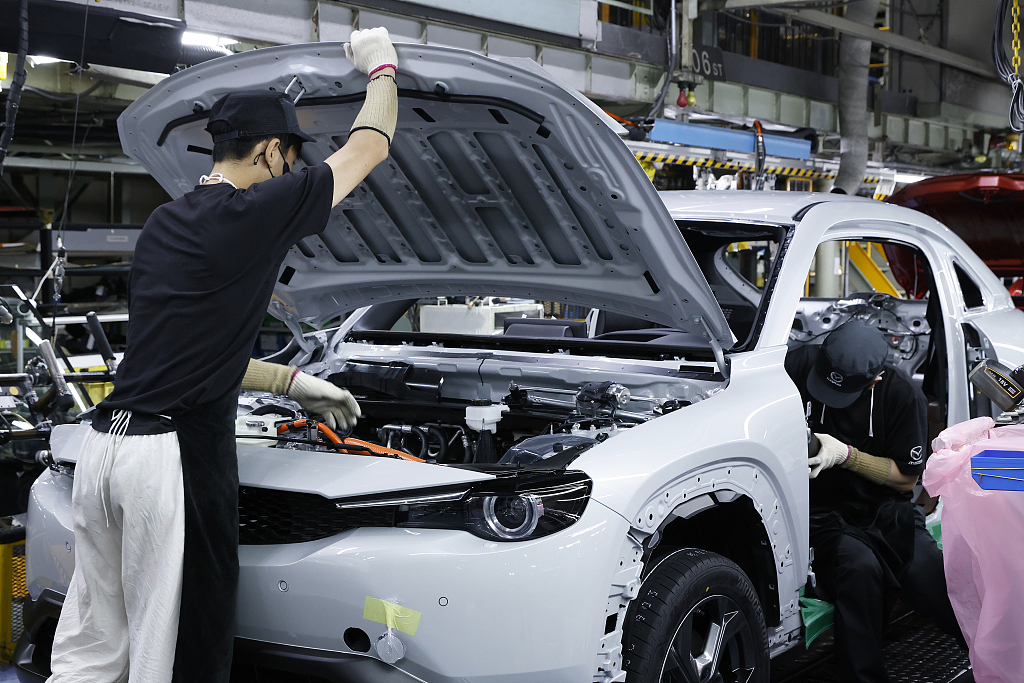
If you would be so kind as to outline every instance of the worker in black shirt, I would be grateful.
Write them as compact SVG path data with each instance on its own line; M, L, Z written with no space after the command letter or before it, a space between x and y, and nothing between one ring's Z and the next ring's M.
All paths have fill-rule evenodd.
M927 443L926 398L903 371L885 363L889 348L881 332L865 323L853 319L831 332L820 347L802 346L786 355L786 370L799 389L811 430L820 442L820 449L810 459L810 543L814 550L814 571L820 588L835 605L835 639L837 655L850 680L866 683L885 683L888 679L882 655L882 630L897 597L962 641L946 590L941 552L925 527L923 509L911 503L911 493L925 467Z
M354 121L346 144L322 163L292 171L302 143L314 140L300 130L293 104L279 92L249 91L226 94L211 107L207 128L214 144L214 168L191 193L155 209L140 234L131 269L128 342L112 394L99 405L76 467L73 495L76 565L54 639L51 682L58 683L227 683L230 671L238 574L238 478L234 428L239 388L265 390L293 398L332 427L354 425L360 409L348 392L296 369L249 359L287 250L300 239L324 230L332 207L352 191L387 154L397 121L396 52L384 28L354 31L345 52L356 68L369 75L364 105Z

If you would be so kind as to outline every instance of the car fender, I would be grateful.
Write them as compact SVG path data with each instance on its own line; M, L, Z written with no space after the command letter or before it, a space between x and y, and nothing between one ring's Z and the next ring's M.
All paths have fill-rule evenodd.
M655 533L669 516L684 511L689 502L706 494L743 495L753 501L772 547L783 616L795 614L798 589L804 583L808 565L808 505L807 432L799 392L784 370L785 346L731 355L732 373L728 387L711 397L630 430L583 455L572 467L586 471L594 481L593 498L628 519L634 535L643 540Z

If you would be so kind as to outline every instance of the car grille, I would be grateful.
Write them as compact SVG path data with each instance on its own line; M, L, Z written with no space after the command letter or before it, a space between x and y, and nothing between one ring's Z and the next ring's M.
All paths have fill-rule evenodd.
M239 544L244 545L262 545L298 543L322 539L349 530L362 527L393 527L396 508L392 506L348 509L339 510L333 501L316 494L290 492L244 486L239 488Z

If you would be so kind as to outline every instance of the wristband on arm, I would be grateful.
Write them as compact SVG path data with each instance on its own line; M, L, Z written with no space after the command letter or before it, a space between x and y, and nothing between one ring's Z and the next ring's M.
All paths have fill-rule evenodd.
M395 78L389 75L383 74L373 78L368 82L364 104L352 125L350 133L363 129L373 130L385 136L390 146L397 123L398 102L397 93L397 84Z
M871 455L851 446L849 458L839 466L855 472L874 483L884 485L889 478L891 470L891 460L887 458Z
M368 77L372 79L375 74L380 71L386 68L392 68L397 74L397 65L393 64L382 64L371 70L368 74Z

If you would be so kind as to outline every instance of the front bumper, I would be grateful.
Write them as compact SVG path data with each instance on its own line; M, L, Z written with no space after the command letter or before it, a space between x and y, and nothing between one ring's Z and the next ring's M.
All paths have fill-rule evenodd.
M463 531L381 528L358 529L316 542L269 546L241 546L234 671L244 680L295 680L287 675L311 676L335 683L424 681L428 683L518 683L524 680L542 680L548 683L591 680L603 655L600 642L605 630L605 608L629 523L593 499L578 522L566 530L532 542L490 543ZM39 683L49 674L50 649L63 595L46 589L26 612L26 631L14 655L20 683ZM360 629L372 645L388 628L363 616L367 597L382 599L422 613L415 635L396 630L407 654L393 666L381 662L372 646L366 652L352 649L344 638L347 629Z
M268 683L294 681L296 674L331 681L344 681L348 683L410 683L414 679L394 668L371 657L280 645L235 638L232 681L262 681ZM47 591L32 603L26 613L27 628L18 642L13 659L19 683L44 683L50 675L50 659L55 627L60 613L63 596L52 591Z
M234 657L232 669L232 681L258 681L271 683L297 680L296 676L309 677L313 680L352 683L413 683L416 679L372 657L268 643L236 637L234 645Z
M566 530L532 542L492 543L461 531L382 528L359 529L316 542L269 546L243 546L240 550L240 576L237 636L248 641L325 652L338 672L362 670L350 657L378 662L374 648L364 653L348 647L344 633L359 628L372 644L387 631L386 625L363 618L367 598L381 599L421 613L415 635L395 630L407 653L392 669L429 683L499 683L541 680L548 682L591 680L597 669L605 626L605 610L628 522L592 499L579 522Z

